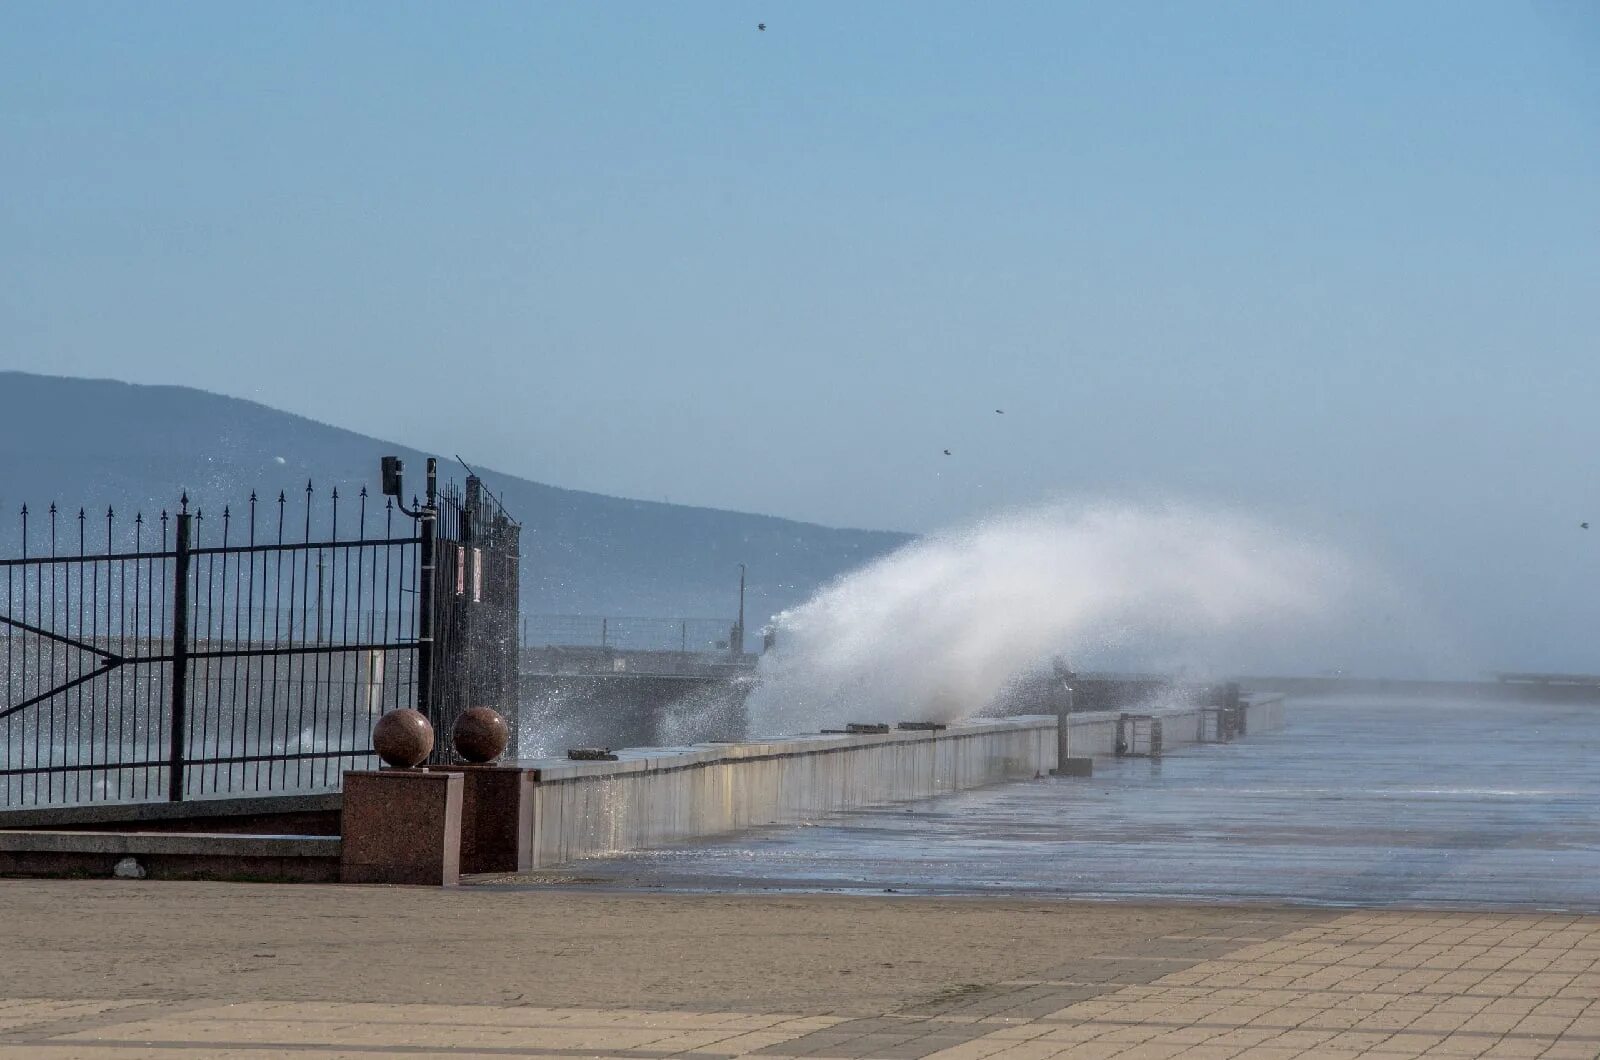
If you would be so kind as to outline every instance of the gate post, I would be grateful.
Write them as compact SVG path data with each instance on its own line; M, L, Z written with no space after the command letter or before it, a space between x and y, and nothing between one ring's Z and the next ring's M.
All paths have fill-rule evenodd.
M417 710L429 716L432 701L434 630L435 558L437 530L437 472L436 459L431 457L427 461L426 498L419 520L420 527L416 673Z
M511 747L515 756L523 729L520 716L520 639L517 634L520 617L520 526L512 522L501 507L494 520L494 570L496 574L492 620L498 628L495 667L498 674L495 691L498 702L495 706L507 719L511 729Z
M191 563L191 515L184 509L177 517L173 591L172 678L169 717L169 773L168 800L172 802L182 801L184 792L187 715L188 627L189 619L188 583Z

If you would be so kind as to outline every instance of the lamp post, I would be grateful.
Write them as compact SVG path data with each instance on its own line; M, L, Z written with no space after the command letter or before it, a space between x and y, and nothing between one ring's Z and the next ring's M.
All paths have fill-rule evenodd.
M1050 773L1055 776L1072 777L1092 776L1093 757L1071 757L1070 752L1070 716L1072 712L1074 697L1073 683L1075 676L1058 656L1052 662L1056 686L1057 720L1057 766Z
M436 458L428 457L426 463L425 504L410 510L404 504L403 461L394 456L383 456L381 460L382 493L394 499L395 508L404 515L416 519L418 536L416 618L416 647L414 681L417 709L427 716L433 703L434 627L433 601L435 585L438 506Z

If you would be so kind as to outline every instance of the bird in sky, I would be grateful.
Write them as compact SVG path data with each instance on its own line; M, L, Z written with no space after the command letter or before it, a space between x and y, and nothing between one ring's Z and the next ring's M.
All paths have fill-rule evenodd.
M758 23L758 31L765 31L766 27L765 23Z
M1004 414L1004 410L1002 409L995 409L996 414Z
M952 455L951 450L947 449L943 450L944 455L948 456Z
M1580 523L1580 528L1586 530L1590 528L1590 522L1584 521Z

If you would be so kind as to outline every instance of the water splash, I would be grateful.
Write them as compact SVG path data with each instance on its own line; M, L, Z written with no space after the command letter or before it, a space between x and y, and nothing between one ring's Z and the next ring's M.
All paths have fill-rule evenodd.
M977 713L1015 678L1060 652L1078 669L1151 669L1211 673L1250 666L1264 651L1306 634L1340 606L1356 579L1355 568L1336 551L1243 516L1180 506L1145 507L1107 504L1085 507L1057 505L1014 512L920 540L827 586L806 603L776 617L777 649L763 658L760 684L748 702L752 733L802 732L848 720L952 719Z

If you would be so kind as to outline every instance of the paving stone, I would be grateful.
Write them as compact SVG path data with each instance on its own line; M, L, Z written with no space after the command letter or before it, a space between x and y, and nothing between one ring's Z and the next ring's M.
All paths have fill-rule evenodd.
M268 1001L225 1005L152 999L0 999L0 1057L182 1057L375 1055L401 1049L449 1058L606 1056L711 1060L743 1056L900 1060L1112 1060L1290 1060L1382 1060L1386 1057L1598 1057L1600 1049L1600 919L1432 913L1361 912L1251 926L1237 937L1172 934L1143 941L1108 960L1090 956L1013 980L852 1020L826 1014L472 1005L396 1005Z

